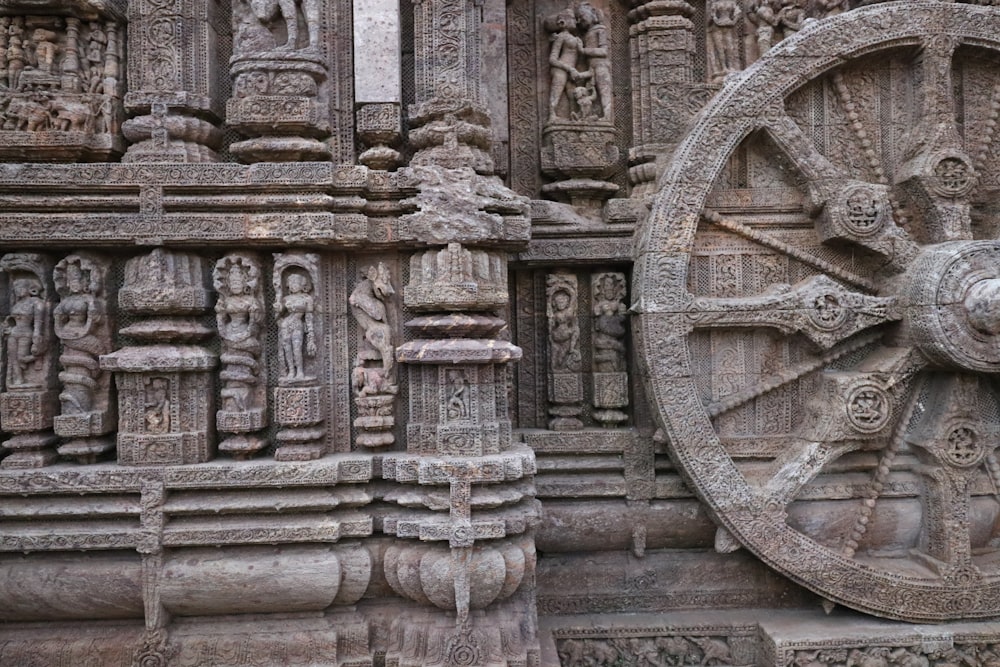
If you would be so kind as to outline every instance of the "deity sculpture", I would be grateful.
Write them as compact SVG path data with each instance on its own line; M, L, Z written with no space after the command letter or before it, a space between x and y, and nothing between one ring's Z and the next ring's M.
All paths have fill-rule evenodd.
M64 370L58 375L64 387L59 396L62 406L62 414L85 414L95 409L95 390L108 381L101 382L102 376L99 366L99 356L112 350L111 339L104 298L104 269L91 259L78 255L71 255L57 264L54 274L55 285L62 299L53 311L55 333L62 343L62 353L58 359Z
M708 55L710 78L713 83L721 82L727 75L739 70L738 44L736 30L742 14L739 3L734 0L712 0L709 6L709 22L707 35L709 44Z
M283 368L283 380L304 380L309 379L306 374L304 356L313 357L317 351L314 330L315 299L312 294L312 286L307 275L296 272L289 272L286 276L284 282L287 293L275 303L275 309L278 316L280 349Z
M580 371L581 359L579 345L580 333L577 312L577 294L566 282L549 280L548 291L547 314L549 322L549 337L551 356L550 363L552 371L561 371L576 372Z
M224 257L216 266L214 282L219 298L215 307L218 330L223 342L221 361L226 365L220 376L225 383L221 396L225 409L236 412L247 411L251 387L259 383L261 343L260 335L263 318L262 305L256 292L259 284L259 268L245 257L237 255Z
M3 331L6 338L7 375L6 379L8 388L27 386L34 386L42 381L37 377L38 363L48 347L48 341L45 334L48 305L41 296L42 284L37 279L24 277L15 279L12 286L13 300L9 315L4 322Z
M625 323L627 308L624 302L625 292L625 282L624 275L620 273L604 273L594 276L593 296L594 332L592 341L594 369L597 372L620 372L626 370L625 361L625 338L626 330Z

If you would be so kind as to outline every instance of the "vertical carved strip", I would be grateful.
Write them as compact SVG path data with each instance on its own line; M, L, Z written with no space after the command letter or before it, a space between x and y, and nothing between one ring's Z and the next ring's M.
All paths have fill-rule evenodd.
M549 373L549 428L558 431L576 430L584 427L579 417L582 412L583 386L578 303L578 285L576 276L568 272L559 271L548 275L546 279L546 313L548 321Z

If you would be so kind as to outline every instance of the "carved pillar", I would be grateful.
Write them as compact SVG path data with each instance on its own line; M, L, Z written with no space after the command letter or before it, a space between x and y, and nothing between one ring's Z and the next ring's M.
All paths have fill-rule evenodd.
M112 327L108 307L109 298L106 275L111 263L108 259L85 253L69 255L57 264L54 273L55 285L61 299L54 311L54 330L62 345L59 361L61 368L59 379L63 387L59 397L62 413L54 418L54 433L64 439L58 450L61 455L75 458L82 463L94 463L98 456L114 448L114 440L107 436L117 427L117 412L111 396L111 373L99 367L99 357L112 351Z
M447 612L400 617L391 640L385 664L401 667L430 664L435 654L451 665L537 664L533 579L534 549L532 527L537 516L536 502L527 484L535 470L533 451L513 443L507 407L509 384L507 364L520 358L522 350L499 337L506 321L495 313L508 303L506 259L502 251L465 248L461 243L450 243L446 248L418 253L411 260L410 282L405 288L404 303L421 314L406 324L418 338L397 348L397 359L408 367L410 404L406 454L388 454L383 463L384 478L417 486L417 492L430 497L448 489L448 513L428 511L386 518L383 530L400 538L385 553L386 578L397 594ZM412 568L417 560L428 567Z
M275 295L274 314L277 323L280 361L280 374L277 386L274 390L274 416L281 428L277 433L278 447L275 453L276 460L313 460L323 455L322 439L325 433L322 395L323 389L318 376L318 368L321 358L316 341L323 341L321 330L323 318L318 315L318 303L322 303L322 295L316 293L320 290L319 257L313 253L290 252L275 254L273 276Z
M414 0L415 102L409 111L411 129L409 138L416 151L410 165L439 165L451 168L470 168L481 174L492 174L494 166L490 153L491 138L489 114L482 102L480 74L481 69L480 56L482 33L482 5L477 0Z
M2 444L11 454L2 460L2 466L8 468L34 468L51 464L58 458L53 446L57 441L51 430L58 400L56 386L56 362L57 350L52 329L52 313L55 302L55 291L52 279L52 259L46 256L32 253L14 253L0 257L0 271L7 274L9 294L9 313L3 323L4 356L5 366L3 391L0 395L0 422L4 431L14 435Z
M148 254L133 258L126 263L124 284L119 293L119 311L141 318L119 331L137 343L100 357L100 368L115 373L119 404L118 463L125 465L165 465L203 462L212 458L215 451L214 423L212 419L214 399L213 373L219 358L208 350L190 343L210 336L212 331L197 320L209 310L211 293L207 286L208 268L204 260L191 254L157 248Z
M634 186L633 196L642 197L653 193L658 171L654 161L658 156L667 155L682 137L687 122L694 113L687 108L685 100L693 79L694 57L694 27L689 18L694 10L686 0L633 0L634 9L628 15L633 24L630 28L630 41L633 101L633 135L637 144L629 151L630 179Z
M263 334L264 308L260 259L252 253L231 253L216 263L213 279L214 286L219 296L215 308L218 331L222 342L221 361L223 365L220 375L223 384L220 394L222 405L215 417L219 432L231 434L220 442L219 449L239 459L247 459L265 446L265 440L255 433L266 427L266 368Z
M368 148L358 158L361 163L375 169L393 169L400 164L400 153L393 147L401 140L401 58L399 1L393 0L354 0L354 53L365 55L354 59L355 100L357 107L356 119L358 135Z
M221 24L220 6L216 0L178 0L174 2L162 2L158 0L139 0L129 3L128 81L130 90L125 97L126 110L136 115L123 124L122 131L131 143L122 161L129 162L217 162L222 135L217 125L221 116L217 94L223 66L220 62L218 47L219 35L225 32Z

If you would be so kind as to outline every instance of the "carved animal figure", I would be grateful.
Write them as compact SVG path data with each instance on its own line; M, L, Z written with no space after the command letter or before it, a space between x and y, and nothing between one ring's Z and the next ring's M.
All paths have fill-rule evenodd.
M391 284L389 270L382 262L377 265L368 267L365 279L360 282L349 297L349 302L354 317L364 333L364 339L378 354L387 380L392 381L394 367L394 351L391 336L391 328L387 320L386 299L395 293ZM359 350L359 358L363 354Z
M92 111L88 104L57 98L52 100L51 105L53 111L55 128L61 131L85 132L92 117Z
M721 640L710 637L691 637L690 640L701 648L703 654L701 666L706 667L710 665L731 665L733 661L730 649L727 643Z

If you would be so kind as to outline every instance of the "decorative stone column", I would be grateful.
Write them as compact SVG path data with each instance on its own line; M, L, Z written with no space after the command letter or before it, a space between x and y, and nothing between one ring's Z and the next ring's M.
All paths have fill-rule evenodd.
M536 502L524 483L535 474L534 452L522 445L513 445L507 406L510 379L506 364L521 358L521 349L498 337L506 322L494 313L508 302L506 261L502 252L468 248L453 242L445 248L417 253L411 260L410 282L404 293L404 304L422 314L407 323L417 338L398 347L397 359L409 369L410 418L406 453L385 456L382 476L400 483L417 485L421 494L436 495L441 486L449 488L448 515L434 510L385 519L384 531L402 538L385 552L385 570L389 583L399 595L445 610L446 616L431 614L424 623L414 623L414 617L400 618L386 662L399 667L425 665L431 655L447 655L447 665L530 664L535 654L533 573L534 547L531 530L537 516ZM519 608L505 608L502 603L517 596ZM418 560L429 567L411 568ZM425 649L414 652L414 642Z
M367 147L358 158L361 163L373 169L393 169L400 164L400 154L394 146L401 140L401 84L400 3L396 0L353 0L354 52L365 56L354 60L355 102L357 106L356 121L359 138Z
M136 115L123 124L122 129L130 145L122 161L129 162L217 162L222 133L217 126L221 115L217 99L218 85L224 64L218 62L218 44L220 36L220 6L216 0L178 0L174 2L161 2L157 0L138 0L129 4L128 79L130 91L125 96L125 110Z
M34 468L51 464L58 458L54 446L58 440L51 431L58 403L56 376L57 349L52 327L52 314L55 303L55 291L52 279L52 260L48 256L32 253L13 253L0 257L0 270L8 275L9 314L3 321L3 333L5 369L3 391L0 395L0 422L4 431L14 435L3 443L3 447L12 452L1 462L4 468Z
M119 400L118 463L125 465L166 465L205 462L215 454L213 370L218 362L217 356L205 348L190 343L210 336L213 332L197 320L211 308L211 291L207 288L208 264L196 255L158 248L148 254L133 258L126 263L124 284L119 293L119 311L142 319L121 329L121 334L138 342L100 357L101 369L115 372Z
M630 178L634 187L632 196L641 197L653 194L658 171L655 161L658 156L668 156L683 135L687 122L697 110L688 108L687 97L693 80L694 60L694 25L689 19L694 10L686 0L632 0L630 40L633 103L633 133L635 145L629 152Z

